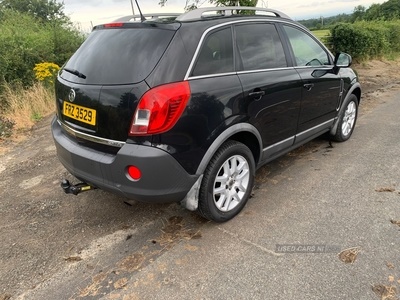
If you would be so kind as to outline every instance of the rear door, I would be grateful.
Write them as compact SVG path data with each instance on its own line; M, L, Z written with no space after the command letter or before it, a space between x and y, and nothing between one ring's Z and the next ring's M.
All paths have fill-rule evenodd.
M193 168L197 168L204 154L212 143L231 123L238 121L234 118L243 114L242 88L238 77L234 69L234 56L232 36L232 26L217 26L211 29L204 37L190 74L188 78L190 85L191 93L191 97L184 113L176 125L173 131L162 136L162 143L176 146L180 140L187 152L186 156L191 158ZM202 153L198 151L202 148Z
M244 101L247 105L249 120L260 132L263 142L263 160L270 158L293 145L300 108L302 88L302 82L299 75L294 68L288 66L285 50L274 24L249 22L235 26L235 34L238 74L244 93Z

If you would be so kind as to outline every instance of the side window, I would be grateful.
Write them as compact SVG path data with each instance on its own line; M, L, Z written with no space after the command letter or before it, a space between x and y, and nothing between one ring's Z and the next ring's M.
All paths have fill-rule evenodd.
M293 50L297 66L314 66L329 65L330 61L328 55L324 49L310 36L304 32L295 28L288 26L283 26L286 32Z
M282 44L275 26L272 24L261 24L258 23L254 24L249 24L239 25L235 27L237 49L239 53L239 62L240 70L255 70L275 68L287 67L287 64Z
M233 53L232 32L230 27L212 33L208 35L204 41L192 74L193 76L197 76L214 74L232 72L234 71L233 58Z

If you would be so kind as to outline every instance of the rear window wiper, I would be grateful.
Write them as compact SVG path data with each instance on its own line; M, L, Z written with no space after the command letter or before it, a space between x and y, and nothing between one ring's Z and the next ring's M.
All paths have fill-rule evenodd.
M84 79L86 79L86 76L78 71L74 69L64 68L63 69L63 70L77 76L78 77Z

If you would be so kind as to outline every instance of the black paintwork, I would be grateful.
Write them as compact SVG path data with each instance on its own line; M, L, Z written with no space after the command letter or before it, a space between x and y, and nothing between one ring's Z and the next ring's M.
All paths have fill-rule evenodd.
M80 54L90 55L91 50L80 49L69 63L73 69L84 74L88 79L61 70L56 85L57 111L59 121L80 132L106 139L125 142L129 145L140 145L141 157L146 154L144 149L154 148L157 155L164 153L175 162L183 180L182 170L186 171L191 184L183 183L180 187L180 198L185 192L182 187L188 188L201 173L201 166L208 163L204 161L223 141L216 143L220 136L241 141L253 151L259 166L294 148L331 128L343 100L350 90L360 98L360 90L356 74L349 68L338 69L333 67L333 57L327 50L332 66L296 67L293 53L280 22L289 23L306 32L305 28L291 21L268 17L247 17L218 18L178 23L173 21L169 24L124 24L122 28L116 29L97 26L93 35L99 30L109 30L119 34L124 30L142 30L164 32L170 37L162 42L168 46L162 52L159 48L152 57L151 48L157 47L157 39L149 45L142 45L148 55L140 56L140 64L133 66L122 82L101 82L101 73L92 78L90 72L98 69L94 66L79 66L79 61L84 61ZM234 42L234 72L222 75L185 78L204 32L210 28L231 21L247 22L257 18L257 23L274 23L279 34L287 64L285 68L244 72L238 58L238 51ZM153 87L189 79L191 97L181 117L171 130L162 134L140 137L129 137L128 132L137 104L144 93ZM69 171L84 180L111 191L116 185L131 184L112 180L126 178L124 170L112 170L116 175L103 185L99 181L107 166L95 164L98 169L92 171L96 177L90 175L91 171L81 169L89 166L82 155L89 155L90 148L97 155L104 152L117 159L122 155L119 149L102 145L69 136L67 142L61 138L62 130L54 123L56 144ZM94 127L61 115L63 101L67 101L71 89L76 90L75 104L97 110L97 123ZM67 151L60 143L71 143L83 146L85 151L78 150L68 159ZM230 133L229 129L240 124L249 124L253 130ZM141 186L140 181L136 184L141 193L151 198L151 185ZM137 161L134 151L124 154L124 162L128 163L130 154ZM235 28L239 23L225 25L235 36ZM135 192L130 191L126 196L134 198ZM125 150L136 148L123 146ZM108 47L106 39L103 46ZM106 63L112 69L112 64Z
M127 140L129 127L138 102L140 98L149 88L144 81L138 84L124 85L87 85L73 84L64 80L59 76L56 84L57 112L59 119L75 129L98 137L119 141L123 141ZM76 95L73 103L81 106L97 110L97 121L95 126L90 125L67 117L62 114L63 101L68 101L68 96L71 89L75 89Z

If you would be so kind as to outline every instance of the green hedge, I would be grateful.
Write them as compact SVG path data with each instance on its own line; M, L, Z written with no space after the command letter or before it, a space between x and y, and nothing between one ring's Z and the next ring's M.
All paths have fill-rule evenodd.
M358 60L364 60L381 57L387 55L398 52L400 52L400 20L395 21L380 21L368 22L364 21L351 24L349 23L341 23L332 27L329 42L333 52L345 52L350 54L354 58Z
M55 21L45 23L27 14L17 12L12 10L8 10L2 14L0 21L0 83L3 80L9 83L19 82L24 86L28 86L32 84L35 79L33 69L37 63L46 62L51 62L62 65L71 54L77 49L84 39L83 35L73 28L68 24Z

